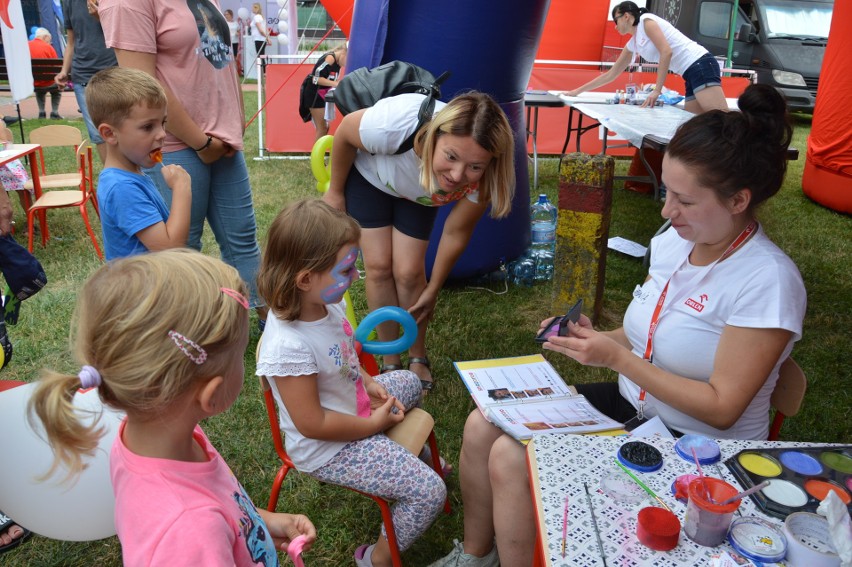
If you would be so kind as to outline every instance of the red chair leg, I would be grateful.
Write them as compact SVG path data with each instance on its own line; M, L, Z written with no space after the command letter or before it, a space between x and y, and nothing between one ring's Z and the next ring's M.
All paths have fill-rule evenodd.
M33 251L34 221L33 217L36 212L29 210L27 214L28 236L28 249L31 254Z
M434 430L429 433L428 442L432 459L432 468L444 479L443 468L441 465L439 452L435 435ZM444 504L444 511L447 515L451 513L451 507L448 495Z
M274 480L267 508L268 512L275 512L282 484L289 469L286 465L280 468Z
M91 227L88 217L86 209L86 205L84 201L84 203L80 205L80 209L81 215L83 219L88 233L93 244L97 254L99 258L103 261L104 259L103 255L98 245L97 240Z
M395 567L402 567L402 562L394 527L389 503L381 497L362 493L370 497L379 505L391 554L392 564Z

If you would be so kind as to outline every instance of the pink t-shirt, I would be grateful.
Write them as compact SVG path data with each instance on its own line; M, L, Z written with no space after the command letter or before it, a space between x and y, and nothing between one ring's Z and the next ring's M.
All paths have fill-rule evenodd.
M279 566L278 556L271 535L255 507L228 466L206 437L200 427L196 426L193 437L209 458L206 462L188 462L140 456L130 451L122 442L126 420L121 425L110 455L111 477L116 502L115 524L122 547L123 563L125 567L189 565L209 566Z
M223 140L239 151L243 149L243 117L239 87L230 42L226 41L228 27L216 0L194 0L190 2L166 0L100 0L99 12L107 46L128 51L156 54L156 77L171 90L195 123L205 132ZM165 153L175 151L188 147L169 133L164 148Z

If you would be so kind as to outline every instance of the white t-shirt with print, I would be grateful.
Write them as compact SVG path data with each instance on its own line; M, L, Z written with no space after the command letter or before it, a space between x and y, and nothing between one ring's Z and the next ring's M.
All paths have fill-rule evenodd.
M438 206L457 199L446 195L430 195L420 184L420 174L421 160L413 149L399 155L393 155L400 146L414 131L418 123L418 114L425 95L415 94L404 94L383 99L365 111L362 117L359 130L361 141L366 150L357 152L354 164L359 173L373 186L389 195L407 199L426 206ZM473 202L477 202L478 194L474 189L463 195ZM445 103L436 100L435 109L436 113L444 107Z
M268 377L279 411L280 428L285 437L287 452L297 469L303 472L311 472L323 466L348 443L307 438L298 431L288 413L273 380L273 376L305 376L305 380L315 373L320 404L324 409L350 415L357 415L357 405L358 387L363 388L360 378L358 355L354 347L354 331L346 318L344 302L327 306L328 313L325 318L311 322L281 320L270 313L267 321L258 355L256 375Z
M780 364L787 358L795 341L800 340L806 305L806 293L800 273L790 258L768 238L760 227L757 233L738 250L707 272L708 266L694 266L684 261L694 244L683 239L672 228L652 240L650 279L634 291L634 297L624 317L624 329L634 354L641 357L644 353L652 314L663 288L675 270L681 267L672 277L662 313L653 338L653 364L674 374L707 383L713 371L716 352L723 329L727 325L748 328L779 328L791 331L793 335L765 383L738 421L728 430L717 429L666 405L647 393L645 411L650 416L659 415L666 425L684 433L700 434L714 438L767 439L770 397L777 381ZM621 374L619 381L620 394L637 408L640 387Z

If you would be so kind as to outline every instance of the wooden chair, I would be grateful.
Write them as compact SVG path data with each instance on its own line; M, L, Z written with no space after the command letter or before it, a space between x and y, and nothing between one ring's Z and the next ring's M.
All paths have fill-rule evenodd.
M36 201L27 211L29 252L33 252L34 214L39 213L42 227L42 245L46 246L49 235L48 226L46 222L46 210L67 207L78 207L98 257L104 259L89 221L86 205L91 201L97 215L99 213L94 196L92 149L88 140L84 141L79 129L64 125L52 125L35 129L30 134L30 142L40 144L43 148L39 150L40 166L40 183L42 190L52 189L36 196ZM44 159L43 147L66 147L74 149L77 168L74 172L47 174ZM34 188L31 180L24 185L28 190Z
M788 357L782 364L779 370L779 377L770 399L771 407L775 408L775 415L771 424L769 433L768 440L778 440L781 427L785 418L794 416L799 412L807 386L807 380L803 371L792 357Z
M417 456L428 441L432 457L432 467L443 478L443 472L434 431L434 420L428 412L418 408L413 408L407 412L403 421L387 431L386 435ZM280 429L276 404L269 380L265 376L261 376L260 381L275 449L282 464L274 480L267 509L271 512L275 512L282 484L288 472L296 468L286 452L284 439ZM391 502L379 496L350 489L374 500L380 508L383 522L386 532L394 567L402 567L401 555L399 550L390 508ZM371 367L378 369L375 359L372 355L359 351L361 363L369 373ZM448 515L451 511L448 497L444 505L444 510ZM259 340L256 353L261 348Z

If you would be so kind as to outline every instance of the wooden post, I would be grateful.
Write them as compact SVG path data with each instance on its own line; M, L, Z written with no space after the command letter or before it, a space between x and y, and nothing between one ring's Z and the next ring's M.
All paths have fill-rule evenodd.
M584 311L596 325L600 318L605 280L606 255L611 211L614 160L611 156L572 153L564 155L560 165L558 203L557 237L552 307L551 314L563 314L581 297L584 301Z

